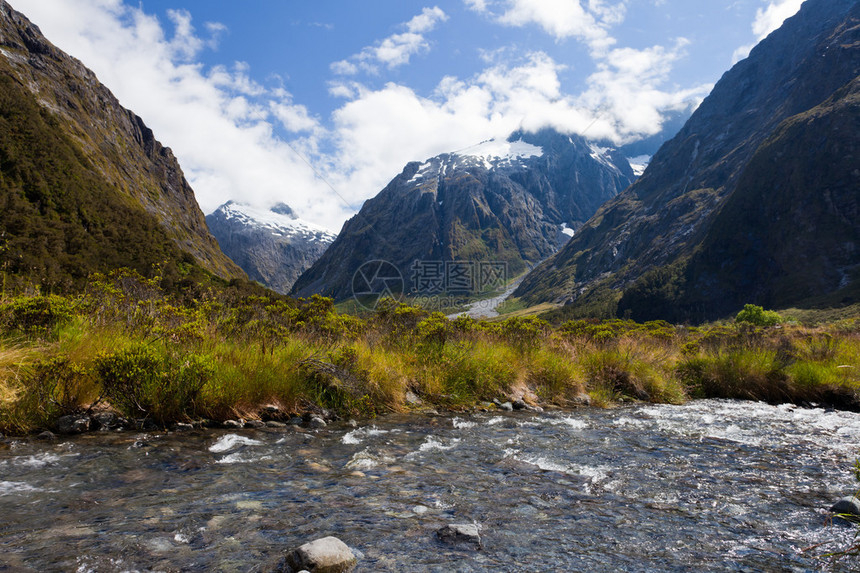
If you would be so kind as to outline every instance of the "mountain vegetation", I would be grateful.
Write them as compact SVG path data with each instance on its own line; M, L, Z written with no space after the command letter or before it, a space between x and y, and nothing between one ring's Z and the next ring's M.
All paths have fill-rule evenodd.
M4 2L0 7L0 243L0 264L5 288L40 288L60 292L83 287L89 274L125 266L150 275L157 266L165 280L200 280L210 275L224 279L241 278L245 274L222 253L208 230L193 194L170 150L158 143L139 117L121 107L114 96L80 63L51 45L31 23Z

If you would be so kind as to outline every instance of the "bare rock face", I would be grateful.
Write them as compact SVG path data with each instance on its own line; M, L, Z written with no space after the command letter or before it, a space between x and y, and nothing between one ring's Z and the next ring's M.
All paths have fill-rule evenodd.
M568 316L595 315L598 311L641 320L705 321L736 313L746 302L776 308L796 305L860 301L860 219L857 215L857 190L860 185L860 130L858 126L857 81L860 70L860 5L854 0L808 0L797 13L725 74L674 139L662 145L637 183L604 205L561 251L528 275L514 295L532 303L552 301L566 303Z
M470 148L411 163L375 197L365 202L360 212L347 222L333 244L297 281L291 293L302 297L317 293L340 300L350 297L356 272L371 261L386 261L405 279L406 292L417 296L455 291L451 282L435 284L415 282L415 269L458 262L474 265L493 263L503 264L510 279L554 253L603 203L627 187L636 177L626 158L615 149L548 129L535 133L516 132L506 140L488 140ZM482 292L473 285L464 290Z
M50 137L55 163L43 162L37 153L28 158L18 154L13 158L18 161L4 177L15 176L23 180L27 200L35 203L44 218L46 209L54 207L60 222L69 227L77 225L83 228L83 233L100 232L102 227L112 227L99 240L116 242L119 249L126 247L119 242L154 241L140 233L141 218L151 219L176 248L209 272L225 278L244 277L242 271L222 253L208 229L193 192L171 150L161 144L139 116L121 106L115 96L80 62L53 46L26 17L12 9L7 2L0 2L0 76L13 80L2 86L4 95L25 113ZM125 211L140 211L141 215L122 215L126 219L138 219L130 225L123 221L114 226L105 220L119 217L112 206L103 213L94 211L97 207L56 205L61 197L52 180L52 170L59 170L70 186L86 178L85 187L106 198L94 202L103 204L110 203ZM65 258L75 256L81 249L81 239L67 233L63 240L69 244L60 264L75 266ZM26 185L32 171L42 174L48 184L41 190L43 196L36 198ZM5 151L26 149L29 144L14 138L19 136L11 129L9 139L3 141ZM124 266L143 267L139 254L117 262ZM13 221L5 225L7 239L20 227L20 223Z
M249 278L283 294L288 294L294 283L303 272L319 259L335 238L335 234L322 227L299 219L287 205L279 204L267 211L232 202L228 202L206 217L208 225L223 251L248 274Z
M357 558L350 548L338 538L330 536L301 545L286 556L286 571L298 572L304 570L310 573L344 573L353 569L357 562Z

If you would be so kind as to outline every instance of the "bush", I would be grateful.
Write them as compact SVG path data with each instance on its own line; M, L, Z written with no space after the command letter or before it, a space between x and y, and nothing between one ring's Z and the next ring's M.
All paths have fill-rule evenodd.
M765 311L762 307L750 304L746 304L743 310L739 312L736 318L736 323L749 323L756 326L763 327L775 326L783 322L783 318L775 311Z
M25 334L52 339L56 339L59 327L68 322L74 315L74 303L67 298L55 295L48 296L22 297L15 299L10 303L0 306L0 325L9 330L17 330Z
M95 362L95 371L105 396L112 405L131 418L150 417L162 425L184 419L193 413L196 399L206 383L215 373L202 356L190 355L177 364L144 345L137 345L128 349L98 356Z

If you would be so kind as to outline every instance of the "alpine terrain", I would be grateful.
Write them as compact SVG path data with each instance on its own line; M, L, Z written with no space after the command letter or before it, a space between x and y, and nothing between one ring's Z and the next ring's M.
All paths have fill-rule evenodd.
M530 303L549 301L567 303L564 316L609 315L628 316L638 320L702 321L737 312L746 302L776 308L845 304L860 301L860 78L860 5L854 0L808 0L797 14L753 49L750 55L727 72L673 140L661 147L639 181L601 208L563 249L528 275L515 294Z
M230 201L206 217L207 224L224 252L254 280L280 293L287 294L299 276L317 260L335 239L336 234L326 229L298 218L289 206L280 203L267 210L258 209Z
M121 106L90 70L52 45L34 25L4 2L0 2L0 266L6 279L60 290L78 285L92 272L127 266L148 275L158 266L163 274L179 278L197 268L225 278L243 277L242 271L222 253L207 227L192 190L171 150L161 145L139 117Z
M493 289L554 253L605 202L621 191L636 178L632 169L621 153L577 137L546 130L536 133L517 132L504 141L490 140L466 149L408 164L377 196L365 202L359 213L346 222L338 237L322 257L297 280L292 292L303 297L317 292L340 300L353 295L353 279L364 264L383 264L402 279L405 291L415 295L449 293L472 294Z

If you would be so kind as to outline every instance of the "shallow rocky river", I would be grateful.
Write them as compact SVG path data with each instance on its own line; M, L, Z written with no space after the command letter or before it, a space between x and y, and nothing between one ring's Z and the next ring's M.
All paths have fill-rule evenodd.
M322 430L202 431L183 433L97 433L47 443L29 439L13 440L0 449L0 571L257 571L284 551L321 536L336 535L361 554L356 571L850 571L860 567L859 560L831 561L818 556L852 544L853 528L825 525L830 504L855 490L852 464L860 451L860 414L711 400L680 406L636 406L610 410L584 409L573 412L482 414L471 416L389 416L357 428L330 426ZM484 548L446 546L433 533L447 523L478 523Z

